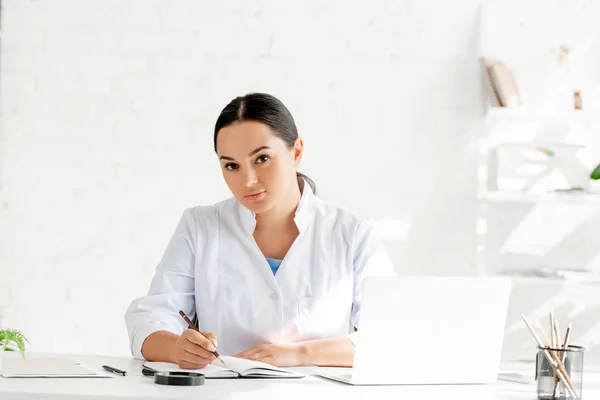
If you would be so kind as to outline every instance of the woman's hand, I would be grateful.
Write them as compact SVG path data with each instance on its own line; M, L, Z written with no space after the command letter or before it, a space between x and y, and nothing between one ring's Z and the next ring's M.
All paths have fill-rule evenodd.
M217 339L215 334L208 332L201 333L191 329L187 329L183 333L176 341L173 357L173 361L181 368L188 369L199 369L204 367L216 359L212 352L216 351Z
M287 344L263 344L237 354L236 357L242 358L250 360L263 362L280 367L291 367L301 365L305 363L305 350L302 343L289 343Z

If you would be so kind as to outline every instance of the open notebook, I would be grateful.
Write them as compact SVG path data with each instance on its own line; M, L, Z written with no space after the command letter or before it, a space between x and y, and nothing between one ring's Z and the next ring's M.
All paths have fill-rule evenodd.
M246 378L301 378L305 375L292 371L279 368L265 363L228 356L221 356L225 365L223 365L217 360L201 369L193 370L179 368L176 364L165 362L148 362L144 363L144 367L159 372L196 372L204 374L206 378L237 378L241 377Z

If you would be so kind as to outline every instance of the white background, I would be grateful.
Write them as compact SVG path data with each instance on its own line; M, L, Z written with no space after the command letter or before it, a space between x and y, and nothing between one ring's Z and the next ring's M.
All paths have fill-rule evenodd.
M229 196L212 147L212 129L219 112L233 97L252 91L270 92L289 106L307 146L301 170L315 179L321 198L382 222L390 238L385 244L398 271L403 274L474 274L476 175L473 133L465 129L468 121L483 115L482 86L478 57L481 26L478 0L332 1L53 0L3 0L2 8L0 111L2 117L0 173L0 304L4 303L4 323L25 331L32 342L31 350L129 355L123 313L131 300L146 293L153 271L185 207L213 203ZM536 4L594 16L598 1L540 1ZM538 8L529 7L527 16L538 19ZM407 240L401 240L408 224Z

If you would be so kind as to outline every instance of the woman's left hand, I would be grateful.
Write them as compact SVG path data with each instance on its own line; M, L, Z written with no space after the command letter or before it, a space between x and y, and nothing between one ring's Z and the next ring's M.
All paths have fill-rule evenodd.
M305 363L305 352L302 343L289 343L287 344L263 344L237 354L236 357L267 363L279 367L291 367L301 365Z

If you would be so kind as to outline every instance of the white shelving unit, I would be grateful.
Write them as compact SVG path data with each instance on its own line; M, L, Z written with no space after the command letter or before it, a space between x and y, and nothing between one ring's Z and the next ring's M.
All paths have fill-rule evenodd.
M554 309L560 321L568 321L577 326L572 337L573 342L586 347L586 360L600 360L600 347L597 342L598 328L587 323L595 318L600 297L600 285L597 272L583 272L586 268L594 269L600 247L597 226L600 219L600 194L580 192L526 193L502 191L488 184L495 171L489 165L491 148L502 146L535 144L558 151L558 147L585 148L592 138L584 132L600 135L600 25L596 22L600 4L545 3L542 11L539 2L494 0L482 3L478 32L478 56L500 61L514 73L522 101L523 108L504 108L488 105L477 120L470 121L467 127L476 155L477 182L476 267L480 275L508 275L513 283L502 354L504 360L530 359L534 354L531 350L531 336L521 319L521 314L544 313ZM578 64L583 68L568 68L558 54L564 54L560 46L567 46L576 57L568 59L571 66ZM583 110L573 110L575 89L582 92ZM549 135L535 135L549 124L554 127ZM480 82L486 88L488 80L481 70ZM562 226L563 217L574 222L568 226ZM589 51L585 51L585 43L591 43ZM577 226L576 218L585 222ZM600 162L600 147L596 153Z
M479 275L495 274L499 271L489 271L486 260L488 227L489 221L488 215L490 206L498 207L504 204L535 204L584 205L597 207L600 212L600 193L591 193L584 190L570 190L538 193L497 190L493 182L496 169L492 156L494 149L507 146L556 147L586 148L599 146L600 136L600 114L588 113L582 110L548 113L537 110L517 108L488 107L485 116L477 121L471 121L469 128L473 136L477 138L477 195L478 205L476 225L476 270ZM528 135L527 132L541 130L544 126L554 126L553 134L546 136L542 134ZM600 147L597 152L600 159Z

